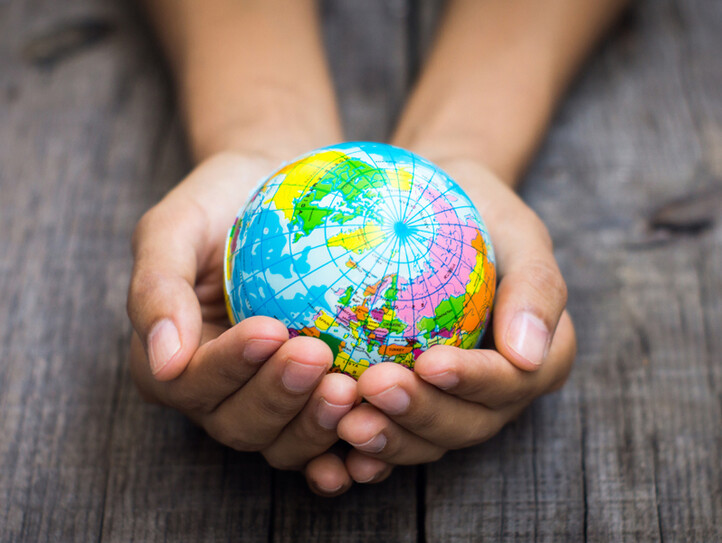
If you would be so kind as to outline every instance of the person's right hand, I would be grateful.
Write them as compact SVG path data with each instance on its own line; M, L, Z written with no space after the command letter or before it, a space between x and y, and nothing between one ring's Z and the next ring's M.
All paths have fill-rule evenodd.
M327 451L338 439L335 426L357 401L355 380L342 374L326 374L332 363L332 351L320 340L303 337L288 339L287 329L278 321L267 317L252 317L230 328L223 298L223 255L227 232L239 209L260 179L272 172L282 161L227 152L206 160L139 221L133 236L134 267L128 297L128 313L134 328L130 359L132 376L145 400L172 406L187 415L220 442L240 451L260 451L272 466L283 469L303 469L313 460L312 474L306 473L312 489L327 496L345 491L352 483L340 459Z

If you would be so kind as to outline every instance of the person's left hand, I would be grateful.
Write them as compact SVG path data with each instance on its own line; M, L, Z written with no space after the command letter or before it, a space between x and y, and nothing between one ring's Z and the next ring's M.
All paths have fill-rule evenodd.
M554 258L548 233L538 217L502 182L481 165L469 160L441 165L463 186L482 214L494 243L500 280L495 301L493 333L494 349L465 350L448 346L435 346L417 358L414 371L393 363L383 363L367 369L358 380L359 395L368 400L347 413L338 425L339 437L354 446L344 462L348 472L356 482L378 482L387 477L393 465L425 463L439 459L447 450L467 447L487 440L513 419L536 397L557 389L567 380L576 351L576 342L572 322L565 310L566 288Z

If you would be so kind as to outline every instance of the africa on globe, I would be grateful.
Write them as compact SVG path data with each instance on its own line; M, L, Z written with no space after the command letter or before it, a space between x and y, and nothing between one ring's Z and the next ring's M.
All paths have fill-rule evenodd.
M488 322L494 295L496 278L494 254L487 230L478 212L461 188L439 168L414 153L385 144L359 142L336 145L312 151L285 165L262 182L240 212L229 232L225 255L224 278L227 308L233 324L256 314L280 319L292 337L299 335L317 337L329 345L334 355L333 370L357 377L369 366L382 362L396 362L412 368L416 356L438 343L471 349L477 345Z

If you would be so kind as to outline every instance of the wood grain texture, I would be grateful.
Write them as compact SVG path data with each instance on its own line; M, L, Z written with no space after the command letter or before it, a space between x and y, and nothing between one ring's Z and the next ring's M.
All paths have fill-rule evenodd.
M549 226L570 291L570 309L577 323L580 351L570 382L562 391L538 400L515 422L486 444L453 453L427 467L398 469L384 484L360 488L332 501L312 496L300 475L269 470L260 456L236 453L218 445L174 411L142 404L125 369L130 328L123 308L131 264L128 243L133 224L190 168L168 79L139 16L125 1L73 0L59 9L53 0L0 0L0 541L418 541L441 542L510 541L722 541L722 209L717 199L722 190L722 3L703 0L642 0L592 59L565 101L523 188L524 195ZM323 0L324 32L349 139L385 139L433 34L442 2Z

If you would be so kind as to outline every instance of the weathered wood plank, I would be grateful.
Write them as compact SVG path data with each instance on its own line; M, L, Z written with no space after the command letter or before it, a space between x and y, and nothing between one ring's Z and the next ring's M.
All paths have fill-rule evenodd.
M115 205L123 192L120 178L102 175L106 144L117 124L98 122L116 94L121 62L110 53L112 37L68 57L51 72L36 67L23 60L22 51L37 32L54 27L66 17L95 15L112 18L112 9L100 2L80 2L60 15L50 2L7 2L0 6L0 90L0 215L2 222L0 261L0 336L2 343L0 390L0 535L1 541L92 540L98 537L102 516L113 400L124 351L118 349L118 336L126 332L125 320L113 300L122 299L125 277L108 271L125 267L127 260L127 230L123 208Z
M689 207L666 222L651 219L681 197L709 194L722 188L722 73L717 56L722 44L722 4L700 0L645 0L593 61L562 109L525 187L525 195L550 226L571 292L570 309L577 322L581 351L571 381L562 391L534 403L522 417L487 444L451 454L425 469L399 469L389 481L328 501L310 495L300 475L271 471L259 456L234 453L214 443L175 412L141 403L125 369L129 328L123 309L130 262L128 240L134 221L189 168L167 80L145 32L126 3L76 0L60 11L48 0L0 1L0 315L0 541L174 540L323 541L598 541L714 541L722 539L722 336L722 215L712 205ZM326 37L344 116L352 139L384 139L392 125L413 71L408 60L422 56L439 3L325 1ZM74 24L89 20L106 28L99 36ZM69 32L82 32L77 42L68 41Z
M276 505L274 517L274 540L285 543L308 542L345 543L390 541L402 543L413 543L417 542L416 507L416 489L415 468L398 468L390 479L376 485L359 485L349 492L334 499L321 498L310 494L302 477L298 474L276 473Z

